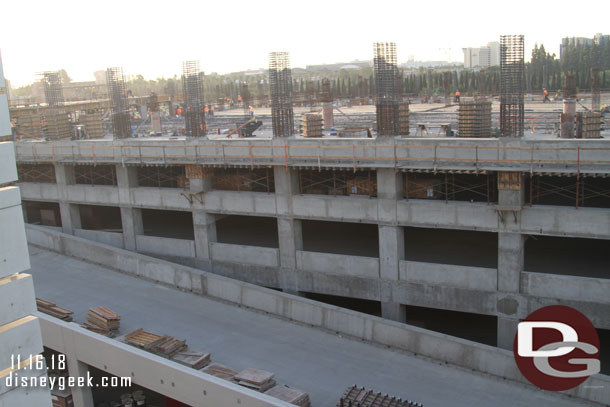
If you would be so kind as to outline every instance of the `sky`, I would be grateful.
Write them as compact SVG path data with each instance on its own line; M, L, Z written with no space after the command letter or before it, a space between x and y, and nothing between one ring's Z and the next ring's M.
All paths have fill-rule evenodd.
M580 7L574 2L538 0L505 0L506 8L500 8L502 1L446 0L425 1L393 0L249 0L187 0L171 1L109 0L101 1L79 0L5 0L0 11L0 46L5 76L14 87L33 82L41 71L65 69L74 81L94 80L93 72L115 66L123 67L125 75L142 75L148 79L180 75L182 60L200 60L204 73L226 73L266 67L268 52L289 51L292 68L308 65L372 59L372 42L383 41L397 42L398 63L406 62L410 55L419 60L447 60L463 62L462 48L482 46L491 41L498 41L501 34L525 34L525 57L527 61L535 43L544 44L546 49L559 55L559 45L563 36L590 37L599 32L607 34L610 3L603 1L596 3L599 10L593 13L590 6Z

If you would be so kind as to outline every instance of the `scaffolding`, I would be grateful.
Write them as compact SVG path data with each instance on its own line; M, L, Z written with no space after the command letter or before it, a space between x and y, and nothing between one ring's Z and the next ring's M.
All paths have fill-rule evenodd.
M111 68L107 68L106 75L108 91L110 102L113 137L116 138L129 138L131 135L131 127L128 101L126 93L125 84L122 68L118 67L113 67Z
M75 165L74 168L75 184L96 185L107 185L116 186L117 184L116 167L113 165Z
M204 114L203 75L200 69L200 65L199 61L186 61L182 63L183 72L182 79L185 108L184 111L186 134L191 137L200 137L205 136L207 132Z
M418 172L405 172L403 186L403 194L405 199L423 199L453 201L478 202L492 203L497 202L497 178L488 172L482 172L470 174L465 174L450 172L437 172L436 173Z
M500 124L502 136L507 137L523 137L524 128L524 35L501 35L500 47L501 83L501 91Z
M292 101L292 78L289 59L289 54L286 52L273 52L269 54L269 75L271 102L272 124L274 137L290 137L294 132L294 117Z
M526 174L526 201L530 205L549 205L585 207L610 208L610 178L591 176L587 174L580 174L565 176L560 176L549 174Z
M186 188L186 173L184 165L171 165L169 166L139 166L137 169L137 178L138 186L146 187L169 188Z
M47 183L56 183L55 167L51 164L17 164L18 177L20 182Z
M212 189L217 190L244 191L274 193L275 189L273 169L269 168L254 168L250 169L244 168L215 168L212 179Z
M374 44L374 67L376 98L375 102L376 106L377 130L378 135L383 136L393 136L400 133L399 106L398 72L396 50L396 44L392 42L378 42Z
M300 192L303 194L311 194L341 196L354 195L364 195L372 197L377 197L377 191L376 170L358 170L354 171L340 170L299 169L299 176Z

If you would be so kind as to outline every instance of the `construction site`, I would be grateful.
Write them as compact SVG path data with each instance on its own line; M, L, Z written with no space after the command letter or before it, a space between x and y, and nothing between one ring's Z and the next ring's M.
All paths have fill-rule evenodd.
M46 102L34 106L10 105L13 132L0 147L14 155L18 188L31 265L43 346L30 354L66 355L70 372L131 377L133 386L106 390L79 388L54 396L53 406L266 406L553 406L610 405L610 287L610 121L602 106L610 105L610 91L600 88L599 70L591 69L592 90L577 90L573 74L565 73L562 98L544 103L540 95L525 94L523 35L501 36L501 92L497 95L447 94L435 101L402 92L395 42L373 44L374 99L336 100L327 80L305 100L294 92L288 52L269 53L268 100L250 98L247 86L240 88L240 102L231 108L207 102L199 60L182 62L181 93L143 97L127 95L122 67L107 68L105 99L65 101L61 77L55 70L41 73ZM598 331L601 349L601 370L584 385L562 393L545 392L528 384L515 365L512 352L518 323L541 306L562 303L584 312Z

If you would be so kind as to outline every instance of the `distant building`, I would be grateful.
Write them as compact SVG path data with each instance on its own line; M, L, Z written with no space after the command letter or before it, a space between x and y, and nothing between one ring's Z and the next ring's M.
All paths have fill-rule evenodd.
M560 59L562 55L565 48L569 46L591 46L594 44L600 45L604 45L610 41L610 35L605 35L601 33L596 33L593 38L579 37L567 37L563 38L560 47Z
M471 47L463 48L464 56L464 67L468 68L485 67L496 66L500 64L500 44L497 42L489 42L486 46L475 48Z

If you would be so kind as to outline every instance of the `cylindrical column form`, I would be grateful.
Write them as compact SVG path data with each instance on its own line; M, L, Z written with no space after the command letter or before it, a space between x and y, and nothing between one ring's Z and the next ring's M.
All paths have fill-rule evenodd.
M576 103L575 99L564 99L563 104L563 112L561 115L561 129L560 138L574 138L574 121L576 109Z

